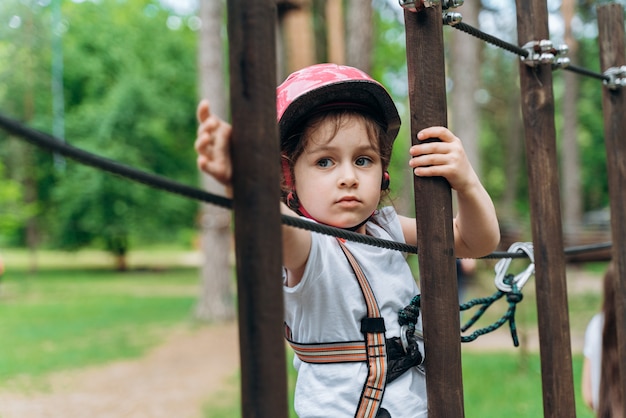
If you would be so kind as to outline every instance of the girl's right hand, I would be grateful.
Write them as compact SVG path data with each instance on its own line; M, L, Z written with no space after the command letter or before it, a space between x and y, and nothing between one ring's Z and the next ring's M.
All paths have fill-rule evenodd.
M197 160L197 165L200 170L205 172L213 177L219 182L227 187L231 187L232 170L232 166L230 154L230 143L232 127L228 123L211 113L208 100L202 100L199 104L197 110L197 118L199 123L195 145L195 149L198 155Z

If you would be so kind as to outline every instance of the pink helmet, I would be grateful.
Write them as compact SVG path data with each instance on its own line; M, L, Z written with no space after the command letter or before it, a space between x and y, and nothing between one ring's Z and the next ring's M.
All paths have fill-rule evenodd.
M382 124L386 133L386 137L390 144L395 140L401 123L395 104L389 94L383 86L361 70L347 66L332 64L316 64L294 72L281 84L277 88L277 115L282 148L294 128L300 125L307 118L311 116L311 112L320 108L345 109L355 109L369 113Z

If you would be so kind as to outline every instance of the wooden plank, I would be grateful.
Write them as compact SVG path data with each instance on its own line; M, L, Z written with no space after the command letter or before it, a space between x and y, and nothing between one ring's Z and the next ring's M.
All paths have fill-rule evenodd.
M623 210L626 206L626 142L622 134L626 131L626 95L623 87L612 90L605 87L603 91L603 101L605 140L609 181L612 239L612 256L616 266L617 275L615 287L618 352L623 354L620 357L620 373L622 398L626 400L626 309L625 304L626 296L626 214ZM599 43L601 68L603 72L612 67L617 68L626 65L624 22L624 11L622 6L617 4L607 4L598 6ZM626 417L626 402L621 413Z
M522 109L525 129L526 157L528 167L533 240L536 270L535 274L542 375L544 416L558 418L575 417L574 391L565 270L565 260L561 219L556 140L554 120L554 103L551 64L543 64L532 67L520 62ZM547 4L545 0L517 0L517 18L518 40L521 47L529 41L549 40Z
M274 0L232 0L228 2L228 23L233 140L232 146L235 231L241 368L242 417L287 418L285 347L282 328L283 320L283 302L281 278L281 225L279 209L280 194L279 185L279 149L276 119L276 53L275 46L276 6Z
M425 348L425 358L429 418L450 417L464 417L460 338L460 326L452 218L452 200L450 186L444 178L415 178L414 182L420 279ZM440 6L423 10L418 13L405 11L408 78L411 114L411 135L413 144L417 143L417 134L421 129L431 126L447 126L444 50L443 45L442 12Z

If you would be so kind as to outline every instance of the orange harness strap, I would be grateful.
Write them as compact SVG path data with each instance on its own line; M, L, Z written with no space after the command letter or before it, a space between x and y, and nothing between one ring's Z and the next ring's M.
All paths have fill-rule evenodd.
M290 328L285 323L286 338L296 354L302 361L312 363L363 362L367 362L368 368L368 375L363 388L358 406L354 418L375 418L382 402L387 378L387 361L384 320L381 316L375 297L367 279L354 257L339 238L338 242L354 272L364 297L367 309L367 317L362 320L361 329L365 336L365 340L345 342L304 344L292 341Z

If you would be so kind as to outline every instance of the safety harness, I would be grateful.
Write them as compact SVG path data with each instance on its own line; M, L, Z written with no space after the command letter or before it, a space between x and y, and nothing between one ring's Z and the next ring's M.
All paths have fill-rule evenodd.
M286 339L300 360L309 363L321 364L351 362L366 362L368 366L368 375L364 384L357 409L354 418L363 418L390 417L389 413L381 407L380 409L386 385L410 368L422 364L422 357L417 347L416 340L412 340L410 346L404 348L400 338L386 339L384 319L381 315L374 294L366 277L355 258L339 237L337 240L355 274L356 279L363 294L367 310L367 316L361 320L361 331L364 335L364 340L341 342L319 343L298 343L293 340L290 328L285 324Z

